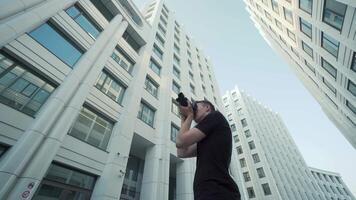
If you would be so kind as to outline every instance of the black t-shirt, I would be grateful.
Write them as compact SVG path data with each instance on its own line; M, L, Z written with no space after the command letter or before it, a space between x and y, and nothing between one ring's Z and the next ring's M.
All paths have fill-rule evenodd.
M195 127L202 131L207 136L197 143L197 159L195 176L194 181L194 196L195 200L240 200L240 194L236 184L229 174L228 168L231 160L232 146L232 136L229 124L223 115L218 111L214 111L210 113L199 123Z

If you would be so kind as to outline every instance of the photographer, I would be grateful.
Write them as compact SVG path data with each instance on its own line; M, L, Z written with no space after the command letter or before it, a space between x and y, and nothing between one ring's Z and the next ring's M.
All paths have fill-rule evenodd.
M216 111L212 103L208 101L199 101L191 103L188 101L184 104L178 97L177 101L182 105L179 106L181 115L181 127L176 138L177 155L182 158L197 157L196 168L193 187L194 195L195 200L240 200L240 194L237 186L229 174L228 168L231 160L232 146L232 137L229 124L223 115L218 111ZM195 127L190 129L192 121L193 119L197 124Z

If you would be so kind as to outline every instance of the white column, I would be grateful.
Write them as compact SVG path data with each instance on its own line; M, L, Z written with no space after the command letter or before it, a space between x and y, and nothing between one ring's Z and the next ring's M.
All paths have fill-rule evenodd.
M14 195L17 197L30 182L39 183L56 153L69 128L80 109L94 82L127 26L127 22L121 22L122 16L117 15L110 24L100 35L97 40L93 45L81 58L76 65L73 70L64 81L51 96L43 107L43 111L36 119L34 125L27 130L20 139L9 151L5 158L0 164L0 179L2 180L0 184L1 188L0 198L9 195ZM34 191L39 184L35 184Z
M195 172L195 167L193 167L195 164L196 159L184 159L184 161L182 162L177 163L176 167L177 171L176 173L177 189L176 193L177 195L177 200L192 200L194 199L193 188L193 184Z
M31 9L25 11L6 20L1 21L0 26L0 47L4 46L8 43L20 36L26 32L35 28L46 21L60 11L66 8L78 0L49 0ZM4 16L13 14L36 4L40 0L29 0L33 3L26 4L22 6L19 5L19 0L13 1L15 2L10 3L11 11L5 12ZM3 11L2 4L1 2L0 7L1 9L0 13L4 12ZM20 6L20 10L13 7ZM14 0L8 0L4 2L11 2ZM23 2L27 2L28 0L23 0Z

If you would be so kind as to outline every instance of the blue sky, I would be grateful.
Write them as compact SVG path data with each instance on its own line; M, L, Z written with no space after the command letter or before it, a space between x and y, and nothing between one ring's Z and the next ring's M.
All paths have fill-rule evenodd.
M214 66L214 70L220 89L221 94L233 89L235 85L257 99L262 103L280 114L308 165L313 167L340 173L350 190L356 195L356 152L330 120L326 116L319 105L293 73L286 62L269 47L257 30L245 9L245 5L242 0L166 0L167 7L174 12L178 22L183 25L195 42L203 51L205 55L210 57ZM141 9L148 0L132 0Z

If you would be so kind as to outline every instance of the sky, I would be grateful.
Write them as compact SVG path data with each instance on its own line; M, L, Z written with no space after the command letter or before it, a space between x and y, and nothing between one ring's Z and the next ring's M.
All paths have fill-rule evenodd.
M274 111L280 114L303 156L308 166L339 173L344 181L356 197L356 151L324 113L320 106L298 79L285 60L274 51L261 36L251 20L242 0L166 0L166 6L175 13L176 18L195 42L203 51L205 56L209 56L212 62L216 78L220 88L221 95L237 86ZM140 9L151 0L132 0Z

